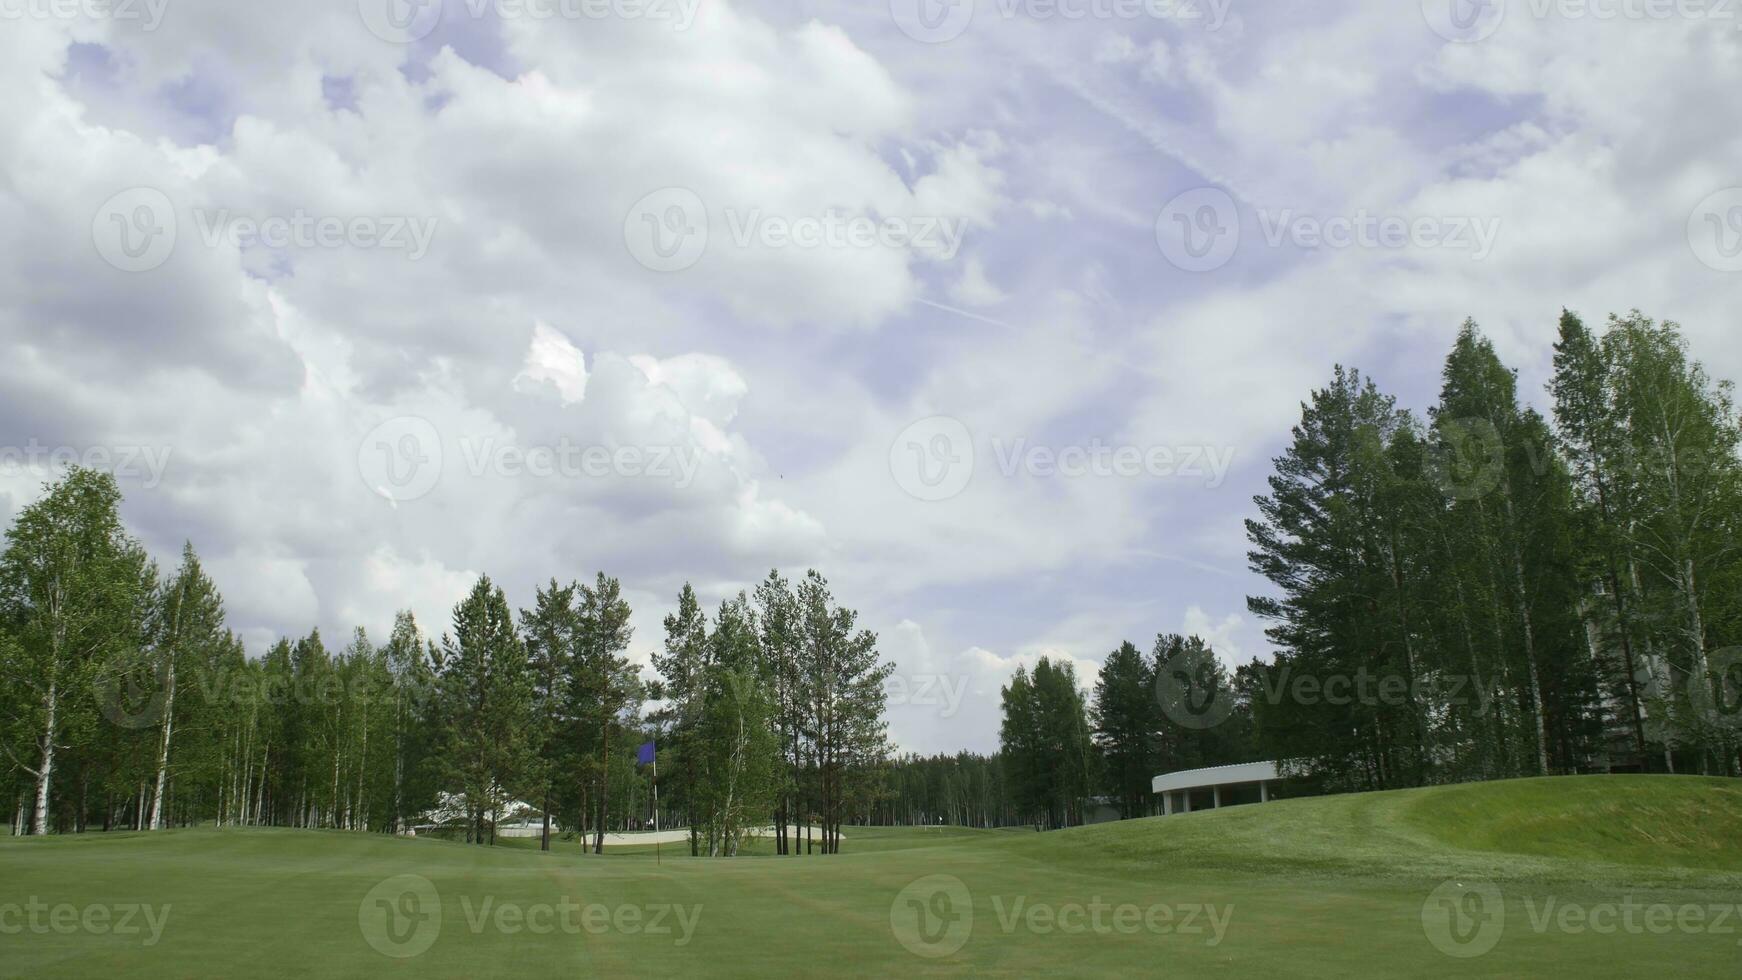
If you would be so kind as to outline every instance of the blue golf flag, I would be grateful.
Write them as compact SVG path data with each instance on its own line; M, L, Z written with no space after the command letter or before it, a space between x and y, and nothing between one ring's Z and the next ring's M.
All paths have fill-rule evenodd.
M655 742L649 741L640 746L638 754L638 763L643 765L653 763L655 758Z

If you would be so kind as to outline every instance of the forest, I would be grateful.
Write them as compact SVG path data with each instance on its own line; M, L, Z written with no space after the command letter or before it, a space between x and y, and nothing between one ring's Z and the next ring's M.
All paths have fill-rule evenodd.
M121 523L119 489L111 475L76 468L24 509L7 532L0 573L0 722L15 834L216 825L325 828L394 833L413 827L432 810L460 808L459 832L469 843L493 842L496 823L516 803L536 813L547 848L554 824L603 848L605 831L641 829L653 820L653 766L642 766L641 746L650 744L664 766L661 823L689 828L692 852L729 857L749 834L775 824L782 853L833 853L843 821L864 810L887 757L884 680L892 668L879 660L875 641L814 570L795 583L775 574L706 617L687 584L666 627L659 679L644 681L629 663L630 610L617 579L599 573L592 582L548 583L518 613L488 575L479 577L439 638L428 635L410 612L399 612L384 644L360 627L335 651L314 631L251 656L226 624L222 596L189 544L173 572L163 573Z
M1629 312L1594 331L1570 311L1556 324L1547 417L1522 398L1516 377L1475 323L1464 323L1443 365L1438 402L1417 416L1358 370L1339 366L1326 386L1311 393L1247 525L1250 566L1274 587L1247 600L1276 651L1231 671L1200 639L1161 635L1146 656L1128 641L1106 656L1093 692L1083 693L1069 663L1042 662L1004 688L1001 748L1009 803L1024 817L1055 827L1076 823L1097 793L1127 818L1157 812L1148 787L1155 774L1260 759L1279 761L1294 793L1372 790L1539 775L1606 772L1742 774L1742 472L1732 383L1709 378L1676 325Z
M1266 758L1280 762L1292 793L1356 791L1539 775L1625 771L1742 774L1742 550L1742 475L1731 383L1709 378L1675 325L1628 313L1595 332L1567 311L1554 342L1549 416L1529 406L1492 342L1466 321L1444 363L1438 401L1418 417L1357 369L1341 367L1308 398L1247 525L1250 564L1273 588L1248 600L1276 654L1229 668L1201 638L1160 633L1146 652L1127 640L1108 652L1092 684L1058 657L1018 669L1003 690L996 754L895 755L884 718L892 666L815 570L792 582L776 572L707 613L685 584L646 678L630 664L630 608L615 577L546 584L518 611L488 575L479 578L438 637L402 611L382 644L360 627L336 650L316 630L251 656L225 622L223 600L191 544L165 573L123 526L114 478L74 468L15 518L0 563L0 732L16 834L206 823L402 831L439 805L461 804L464 839L484 843L510 804L537 814L545 847L555 826L603 848L607 829L684 826L693 854L732 856L747 837L772 826L778 853L837 852L844 823L1062 827L1085 823L1096 805L1127 819L1157 812L1148 784L1155 774Z

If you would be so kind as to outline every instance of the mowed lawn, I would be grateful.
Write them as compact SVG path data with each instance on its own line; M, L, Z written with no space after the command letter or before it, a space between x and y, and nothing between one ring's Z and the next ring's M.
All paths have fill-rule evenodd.
M847 827L846 853L835 857L691 859L677 846L587 856L573 840L549 855L521 842L493 848L335 832L218 829L7 840L0 844L0 975L71 977L529 977L609 975L1122 975L1723 977L1742 975L1742 781L1646 776L1560 778L1290 801L1048 833ZM137 932L114 934L124 916Z

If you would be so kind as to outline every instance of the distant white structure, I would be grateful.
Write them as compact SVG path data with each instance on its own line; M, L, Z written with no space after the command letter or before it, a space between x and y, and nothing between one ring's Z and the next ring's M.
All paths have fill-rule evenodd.
M1213 808L1222 807L1224 789L1257 784L1260 802L1269 802L1268 783L1282 778L1275 761L1256 762L1182 771L1155 776L1152 781L1152 793L1161 794L1164 815L1193 811L1191 795L1194 790L1210 789Z
M537 837L542 835L542 810L522 801L510 800L502 803L486 814L486 820L492 822L497 836L508 837ZM464 794L439 793L436 807L422 814L420 821L411 830L429 830L446 827L463 829L470 818L469 809ZM553 820L552 833L560 831L561 827Z

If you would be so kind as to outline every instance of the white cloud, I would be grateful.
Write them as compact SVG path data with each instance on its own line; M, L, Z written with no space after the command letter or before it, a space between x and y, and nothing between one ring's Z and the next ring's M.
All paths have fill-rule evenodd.
M535 386L542 383L548 383L553 386L564 405L582 402L586 392L587 374L583 353L558 332L541 322L536 325L523 369L515 379L515 385L520 386L523 381Z
M637 658L657 643L659 618L686 577L720 594L779 567L817 566L883 630L886 652L905 666L969 679L960 714L897 719L903 741L929 750L995 743L997 686L1045 652L1070 657L1087 682L1104 652L1182 621L1233 659L1263 655L1260 625L1230 611L1264 585L1244 569L1241 520L1307 395L1338 361L1364 366L1418 408L1432 397L1438 360L1465 315L1481 320L1537 399L1561 305L1593 317L1634 307L1683 321L1698 353L1721 378L1742 374L1734 321L1735 280L1697 263L1685 237L1690 208L1713 191L1740 182L1742 101L1712 98L1742 82L1737 32L1694 20L1645 25L1514 18L1481 45L1442 45L1410 9L1258 3L1220 27L985 20L946 51L905 39L878 4L813 12L710 0L685 32L644 21L457 20L419 46L386 45L362 28L352 4L244 8L224 0L182 0L155 33L116 23L16 19L1 33L0 248L0 445L144 446L170 454L162 485L127 484L127 519L160 556L191 538L211 566L246 637L387 628L401 605L436 620L474 573L488 571L522 604L544 579L619 574L637 605ZM1250 215L1236 260L1211 274L1171 268L1155 246L1155 213L1176 193L1205 184L1227 185L1245 209L1480 216L1501 221L1493 254L1480 262L1449 251L1270 248ZM1212 490L1156 480L1039 479L1002 473L992 443L1208 445L1236 453L1228 485ZM204 241L201 216L215 213L417 220L434 228L427 256L379 248L268 248ZM959 222L960 253L925 247L797 248L733 242L728 213L801 220L834 211ZM976 439L975 474L961 496L938 504L908 497L891 474L891 442L912 422L935 414L956 417ZM661 274L636 265L624 237L629 206L659 187L689 187L707 207L708 247L691 269ZM160 269L126 273L103 262L93 239L105 200L136 186L160 189L175 206L177 245ZM427 494L388 506L367 477L360 441L384 421L423 419L441 441L441 475ZM556 479L507 470L495 453L563 446L681 450L688 470ZM0 504L9 515L35 492L36 471L0 468ZM355 99L336 109L322 93L339 79Z

